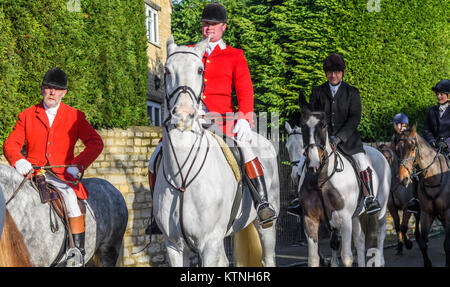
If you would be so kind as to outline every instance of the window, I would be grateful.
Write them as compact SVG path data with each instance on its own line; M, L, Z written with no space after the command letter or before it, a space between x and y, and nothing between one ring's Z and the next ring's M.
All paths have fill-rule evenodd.
M148 5L147 4L145 5L146 9L146 23L147 35L148 41L156 45L160 44L159 43L158 30L158 16L157 11Z
M161 126L161 106L159 103L151 101L147 101L147 114L150 116L152 123L153 126Z

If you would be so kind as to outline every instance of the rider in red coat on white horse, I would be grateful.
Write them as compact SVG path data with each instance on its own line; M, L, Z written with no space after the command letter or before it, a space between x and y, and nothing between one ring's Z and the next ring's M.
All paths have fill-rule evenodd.
M254 96L250 73L243 51L232 47L224 43L222 36L227 26L227 14L224 6L218 3L210 3L204 7L201 20L202 24L202 34L204 38L210 37L209 44L202 59L204 66L204 83L205 87L202 98L203 102L203 112L218 115L217 125L221 128L223 133L230 137L234 137L242 153L245 164L245 173L251 183L250 189L260 223L264 229L269 227L276 218L276 212L267 200L267 192L262 167L258 159L254 154L250 146L252 140L252 136ZM156 179L154 168L154 163L161 146L161 142L151 157L149 165L149 183L152 193ZM161 233L153 219L151 225L146 234L154 234ZM239 111L237 111L232 102L232 92L233 86L236 93ZM237 112L237 121L233 118ZM231 117L224 115L228 113Z
M103 141L95 130L86 119L84 113L61 102L67 91L67 75L60 68L55 68L48 71L44 77L41 87L43 99L40 103L26 109L19 114L15 127L4 144L4 154L9 163L21 174L25 176L33 169L32 165L41 166L70 165L78 164L84 170L99 156L103 149ZM52 168L53 175L45 172L46 182L55 186L62 194L67 208L71 230L76 247L84 254L85 219L77 203L77 198L86 199L89 195L81 182L75 185L63 181L74 181L78 178L81 171L76 166ZM78 156L74 157L74 147L79 138L86 147ZM26 146L26 153L25 158L21 153L24 142Z

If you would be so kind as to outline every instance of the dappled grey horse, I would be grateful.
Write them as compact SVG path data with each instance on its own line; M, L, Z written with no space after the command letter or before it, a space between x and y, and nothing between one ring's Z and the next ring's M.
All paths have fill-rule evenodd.
M97 178L86 178L81 181L90 194L85 202L87 207L86 216L86 222L85 261L87 262L96 254L99 266L115 266L119 255L128 219L128 210L122 195L115 187L105 180ZM33 266L65 266L67 260L65 251L66 243L66 231L63 223L57 215L50 210L50 205L41 203L39 193L32 187L31 183L27 181L12 200L8 203L7 208L24 239ZM24 179L15 169L7 165L0 164L0 187L3 191L4 197L8 201Z

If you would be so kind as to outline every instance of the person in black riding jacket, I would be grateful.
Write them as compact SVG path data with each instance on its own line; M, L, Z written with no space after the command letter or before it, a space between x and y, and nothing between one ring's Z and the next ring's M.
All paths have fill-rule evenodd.
M427 111L423 131L423 138L434 148L441 151L444 155L449 156L450 138L450 107L449 109L450 79L445 79L438 82L431 90L435 92L437 100L437 105L430 107Z

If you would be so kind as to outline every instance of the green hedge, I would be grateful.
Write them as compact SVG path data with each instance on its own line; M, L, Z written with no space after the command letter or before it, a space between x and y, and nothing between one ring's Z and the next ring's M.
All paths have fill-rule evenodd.
M368 3L378 1L358 0L223 0L229 16L228 27L223 39L232 46L244 49L249 65L255 92L255 105L257 111L279 112L283 120L294 121L298 114L297 96L302 91L308 98L312 87L326 81L322 66L323 59L331 52L338 52L344 55L348 68L344 80L360 89L363 109L360 127L364 141L387 140L393 132L391 122L394 115L399 112L407 113L412 123L417 122L422 129L426 108L437 102L430 88L441 79L450 77L450 22L448 1L436 0L423 1L419 0L402 1L390 0L379 0L379 10L366 7ZM176 41L183 43L192 43L200 39L200 14L207 0L184 0L175 3L172 18L172 28Z
M144 1L119 1L82 0L78 1L56 0L39 1L5 0L0 7L0 26L2 30L0 37L0 106L2 116L0 120L0 147L14 126L18 113L23 109L39 102L41 98L39 86L46 71L53 67L60 67L69 75L68 92L63 101L68 104L85 112L88 120L96 128L122 127L126 128L132 125L148 124L146 112L147 74L148 58L146 52L147 46L144 5ZM67 3L80 3L80 10L72 9Z

